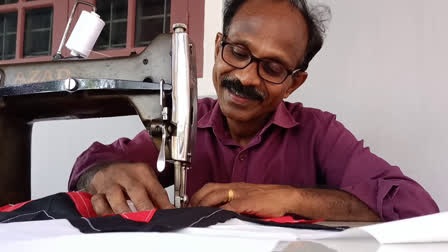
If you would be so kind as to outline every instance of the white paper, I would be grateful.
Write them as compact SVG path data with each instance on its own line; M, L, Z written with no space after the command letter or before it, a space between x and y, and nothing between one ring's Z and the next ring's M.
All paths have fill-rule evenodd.
M296 240L344 239L375 239L381 244L425 243L444 242L448 242L448 212L443 212L435 214L395 221L363 226L349 229L342 232L338 232L321 230L310 230L264 226L235 219L226 222L222 224L218 224L207 229L196 229L192 228L180 230L183 233L205 235L216 235L232 237L246 237L269 238L282 239L287 241Z
M279 239L285 241L305 240L309 237L322 236L329 236L334 235L334 231L319 230L301 229L281 227L272 226L268 226L236 219L230 219L228 221L211 226L205 229L203 228L189 228L183 229L177 232L183 233L203 235L213 235L233 237L249 237L263 239Z
M402 220L366 226L359 228L371 234L378 242L383 244L398 243L412 243L435 242L448 242L448 211L440 213Z
M355 238L367 238L370 236L376 239L380 244L420 243L448 242L448 212L444 212L435 214L418 217L395 221L388 222L349 229L340 233L328 234L320 234L306 238L311 239L332 239Z
M447 252L448 250L448 243L417 243L419 244L413 243L414 244L407 243L409 244L387 244L381 245L377 251L375 252Z

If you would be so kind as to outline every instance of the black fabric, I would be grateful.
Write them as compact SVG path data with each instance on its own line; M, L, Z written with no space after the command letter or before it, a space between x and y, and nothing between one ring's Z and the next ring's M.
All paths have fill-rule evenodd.
M60 193L42 198L28 203L18 209L11 212L0 212L0 223L22 222L25 221L46 220L53 219L63 219L78 218L82 217L78 212L75 205L69 196L65 193Z
M167 232L189 227L207 227L234 218L266 225L295 228L340 231L345 227L330 227L316 224L298 223L294 224L269 222L254 218L237 214L237 213L217 208L204 207L162 210L157 210L148 223L129 220L120 215L115 215L103 217L87 218L81 216L76 209L75 205L68 194L64 193L60 193L54 195L39 199L28 203L18 209L11 212L0 212L0 223L56 219L66 219L75 227L84 233L113 232L135 232L133 231L146 232L154 231L161 232Z
M174 231L182 228L191 227L206 227L237 217L236 213L216 208L210 208L202 207L200 208L186 208L180 209L158 210L156 212L152 218L148 223L134 221L126 219L119 215L93 218L89 218L89 223L82 219L73 219L69 220L73 226L77 227L80 231L85 233L106 232L130 232L134 231L147 232L153 231L160 232L165 232Z
M334 226L332 227L318 224L310 223L281 223L266 221L256 218L242 215L238 215L240 216L236 217L242 220L260 224L270 226L284 227L293 228L305 229L318 230L338 231L342 231L349 228L348 226Z
M265 221L251 217L245 216L229 211L217 208L205 207L200 207L196 208L190 208L163 210L158 210L149 223L136 222L123 218L119 215L94 218L89 219L90 223L80 219L68 220L82 232L86 233L107 232L130 232L134 231L147 232L151 231L164 232L174 231L182 228L191 227L207 227L219 223L221 223L233 218L237 218L246 221L253 222L265 225L283 227L318 230L341 231L346 227L331 227L322 225L305 223L278 223Z

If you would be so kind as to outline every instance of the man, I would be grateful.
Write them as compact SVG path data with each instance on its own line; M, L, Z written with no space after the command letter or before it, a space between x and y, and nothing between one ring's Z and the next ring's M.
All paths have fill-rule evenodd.
M307 77L306 70L310 61L322 46L323 37L318 18L311 14L305 0L235 0L226 2L223 33L217 34L215 42L215 63L213 71L213 80L218 100L206 99L200 100L198 106L198 131L192 167L188 174L187 194L190 198L190 206L218 206L228 210L265 217L277 217L290 213L314 219L366 221L393 220L438 212L438 207L425 190L414 181L403 175L399 168L391 166L372 153L335 119L334 115L314 109L304 107L299 103L287 103L282 101L303 84ZM84 189L93 194L92 203L97 214L121 213L130 211L125 199L131 199L139 211L154 208L172 208L164 188L172 178L172 171L161 174L154 170L158 152L147 133L142 132L133 140L121 139L109 146L95 143L79 157L72 172L69 190Z

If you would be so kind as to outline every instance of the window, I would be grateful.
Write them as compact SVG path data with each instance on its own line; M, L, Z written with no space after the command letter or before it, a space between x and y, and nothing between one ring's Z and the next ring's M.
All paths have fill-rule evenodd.
M136 24L135 45L138 46L145 46L149 45L150 41L158 35L162 33L168 33L170 30L170 22L171 0L137 0L136 16L135 17ZM104 28L95 46L95 50L102 50L118 48L126 48L128 13L128 0L97 0L96 3L97 7L97 11L100 16L106 23Z
M127 15L128 11L128 0L97 0L96 3L98 13L103 21L105 21L105 26L102 31L98 40L95 45L95 50L101 50L117 48L126 48Z
M19 1L17 0L0 0L0 4L5 4L16 3Z
M50 56L52 53L53 23L53 14L54 0L0 0L0 60L9 60L12 62L20 61L26 58L32 58L38 56ZM35 59L29 59L32 61Z
M15 11L14 13L0 14L0 59L2 60L11 59L15 58L16 42L17 20L17 14Z
M34 56L51 55L52 36L53 18L53 12L52 8L42 8L38 9L26 10L25 29L24 52L24 57Z
M134 54L139 54L158 35L162 33L169 33L171 29L170 24L176 22L188 24L190 34L195 44L199 77L202 73L203 43L203 23L205 0L83 0L97 5L97 12L106 24L93 50L102 52L89 54L91 59L109 57L124 57ZM5 65L51 61L53 56L57 51L70 14L74 3L79 0L0 0L0 66ZM69 51L65 49L62 52L64 56L69 56ZM72 28L80 15L76 15L72 24ZM91 10L86 7L82 9ZM81 13L78 9L77 14Z
M170 21L171 1L167 0L137 0L136 23L136 35L135 42L136 46L146 46L158 35L162 33L168 33L170 30Z

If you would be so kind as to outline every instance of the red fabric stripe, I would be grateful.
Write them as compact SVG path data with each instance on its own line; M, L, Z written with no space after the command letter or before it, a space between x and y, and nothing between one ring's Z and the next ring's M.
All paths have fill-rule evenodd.
M88 193L84 192L70 192L66 194L68 194L74 203L78 212L84 217L90 218L97 217L92 205L91 200L92 195ZM156 211L156 208L155 210L130 213L120 214L121 217L134 221L139 222L149 223ZM107 216L112 216L116 214L107 215Z
M273 218L262 219L263 221L281 223L293 223L291 224L298 223L309 223L311 224L319 222L324 221L323 219L315 220L295 219L291 216L285 216L281 217Z
M25 202L20 203L13 205L8 205L1 207L0 208L0 212L11 212L20 208L30 202L32 201L27 201Z
M157 210L155 208L154 210L131 213L120 214L122 217L136 222L140 222L149 223L149 222L152 218Z
M88 193L84 192L70 192L66 193L68 194L74 203L78 212L84 217L90 218L97 217L92 205L91 200L92 195Z

